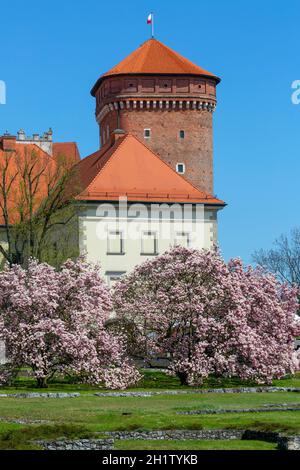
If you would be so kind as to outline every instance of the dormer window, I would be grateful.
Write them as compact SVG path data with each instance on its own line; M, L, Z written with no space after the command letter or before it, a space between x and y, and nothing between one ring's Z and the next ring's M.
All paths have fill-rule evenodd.
M183 163L177 163L176 166L176 170L178 174L184 174L185 172L185 164Z

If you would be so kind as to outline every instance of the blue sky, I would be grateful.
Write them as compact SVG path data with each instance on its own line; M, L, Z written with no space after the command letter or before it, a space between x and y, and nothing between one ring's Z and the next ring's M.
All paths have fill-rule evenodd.
M7 83L7 105L0 105L0 134L7 130L14 134L21 126L28 133L41 132L52 126L57 141L77 141L82 157L98 149L98 133L94 115L94 101L88 92L98 77L148 39L150 31L146 23L147 14L154 10L156 17L156 37L191 60L223 78L218 90L219 103L214 118L215 167L215 191L219 197L227 201L228 207L220 214L219 235L221 248L226 258L238 256L250 263L252 252L261 247L271 247L274 238L300 224L299 217L300 194L299 185L300 161L299 149L300 125L300 106L291 105L292 81L300 79L299 38L299 5L297 1L282 2L269 0L246 2L235 0L204 2L193 0L113 1L115 2L56 0L49 2L11 0L0 6L1 23L0 36L0 79Z

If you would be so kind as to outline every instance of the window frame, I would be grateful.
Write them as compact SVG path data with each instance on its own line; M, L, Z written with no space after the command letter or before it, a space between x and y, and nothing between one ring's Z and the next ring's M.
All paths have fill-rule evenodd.
M157 233L158 232L149 230L149 231L146 230L141 233L141 248L140 255L143 256L154 256L158 255L158 238ZM142 237L146 234L149 236L154 235L154 248L153 252L144 251L144 247L143 240L144 242L144 237Z
M106 271L105 274L107 281L107 283L110 289L112 286L111 282L115 276L116 279L115 280L117 283L121 278L123 276L126 274L126 271Z
M107 235L107 250L106 254L110 256L118 256L123 255L125 254L124 247L124 243L123 232L120 230L110 230ZM120 237L120 250L119 252L115 252L110 250L110 235L113 233L118 234Z
M186 248L190 248L191 246L191 237L189 232L176 232L176 234L174 240L174 246L178 246L185 247L184 245L179 245L181 244L177 243L177 237L180 236L183 238L185 235L187 238L187 244Z

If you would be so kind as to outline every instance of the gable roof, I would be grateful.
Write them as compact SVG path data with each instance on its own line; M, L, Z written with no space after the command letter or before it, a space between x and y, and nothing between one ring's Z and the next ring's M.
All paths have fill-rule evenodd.
M152 38L145 42L137 49L118 64L103 75L102 75L93 88L91 93L94 95L100 83L105 77L123 74L163 74L196 75L212 77L214 79L219 83L220 79L210 72L196 65L178 53L159 41Z
M96 201L104 200L117 201L119 197L126 196L129 201L150 202L178 202L201 203L217 205L224 205L224 202L204 192L200 191L181 176L133 135L129 134L119 138L111 148L97 152L82 160L78 165L82 191L75 199L81 200Z

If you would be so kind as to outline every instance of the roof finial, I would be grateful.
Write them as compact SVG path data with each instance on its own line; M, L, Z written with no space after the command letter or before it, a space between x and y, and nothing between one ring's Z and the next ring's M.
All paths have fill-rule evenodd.
M151 26L151 38L154 38L154 14L153 12L149 14L147 20L147 24L150 24Z

